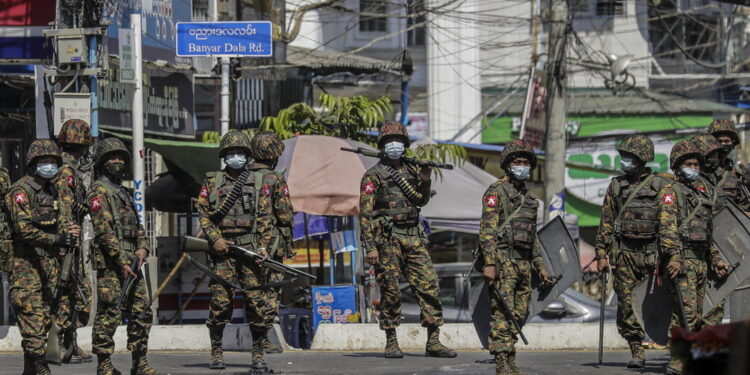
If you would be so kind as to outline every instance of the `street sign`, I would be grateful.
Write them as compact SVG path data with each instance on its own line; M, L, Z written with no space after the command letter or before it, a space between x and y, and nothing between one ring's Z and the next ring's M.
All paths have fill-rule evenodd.
M119 72L120 74L119 81L126 83L135 83L135 65L133 49L133 42L135 38L134 35L133 30L120 28L118 32L119 38L120 67Z
M237 57L243 56L254 57L272 57L272 23L268 21L251 21L247 22L182 22L177 24L177 56L198 56Z
M53 117L54 125L54 134L58 134L64 122L70 119L79 119L84 121L89 125L91 122L91 94L87 93L54 93L54 113Z

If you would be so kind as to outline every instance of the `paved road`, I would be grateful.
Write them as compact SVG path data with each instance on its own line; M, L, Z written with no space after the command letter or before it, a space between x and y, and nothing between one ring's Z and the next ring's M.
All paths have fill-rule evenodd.
M408 353L404 359L396 360L385 360L380 352L329 352L289 351L283 354L267 355L267 361L276 374L351 374L355 375L372 374L424 375L433 374L446 374L489 375L494 374L494 364L481 364L474 361L491 358L486 352L470 351L460 352L457 359L444 359L426 358L420 353ZM663 373L667 351L647 351L648 367L643 371L632 371L624 367L630 355L625 351L605 352L604 363L600 368L597 364L597 351L534 351L519 353L519 364L527 373L544 375L573 374L607 375L612 374L635 374L639 373L652 374ZM191 352L163 352L149 354L152 364L160 371L174 375L191 375L196 374L219 375L246 375L249 368L250 360L250 353L235 352L225 353L225 359L229 365L226 371L212 371L207 368L208 354ZM20 354L2 353L0 357L0 374L20 374L22 370L22 358ZM65 365L61 367L51 366L54 375L72 375L95 374L95 363L82 365ZM129 373L130 363L130 355L117 354L113 356L116 367L124 373Z

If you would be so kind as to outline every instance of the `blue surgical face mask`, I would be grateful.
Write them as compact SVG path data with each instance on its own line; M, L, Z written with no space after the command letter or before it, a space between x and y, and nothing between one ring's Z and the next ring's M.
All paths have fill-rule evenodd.
M621 169L625 172L627 173L635 171L638 167L634 162L635 161L631 158L622 157L621 160Z
M58 171L58 167L56 163L37 163L36 174L44 179L51 179L56 175Z
M699 178L700 174L699 170L698 170L691 168L682 168L681 171L687 180L691 181L695 181Z
M522 181L523 181L527 180L530 176L530 172L531 168L528 166L511 166L510 168L512 173L517 180Z
M247 160L246 155L242 154L234 154L230 155L227 155L224 159L226 165L233 169L240 169L246 164Z
M391 159L395 160L401 158L404 153L405 148L402 142L393 141L385 144L384 149L385 154Z

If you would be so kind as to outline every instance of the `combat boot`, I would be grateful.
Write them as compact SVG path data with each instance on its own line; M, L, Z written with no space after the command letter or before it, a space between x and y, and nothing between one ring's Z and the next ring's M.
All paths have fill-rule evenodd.
M385 329L386 335L385 358L403 358L403 353L400 348L398 343L397 334L395 329L391 328L391 329Z
M69 359L68 363L72 364L89 363L93 361L93 356L85 351L77 345L77 336L76 331L72 331L63 333L63 347L68 348L73 352ZM66 355L67 358L67 352Z
M251 369L249 373L251 375L255 375L271 373L264 359L264 352L263 343L264 339L267 334L267 331L261 330L251 330L252 338L252 362Z
M211 345L211 356L209 366L210 369L214 369L221 370L226 368L225 363L223 357L223 346L222 348L223 331L224 327L209 327L209 333Z
M136 351L132 353L132 358L131 375L160 375L160 373L150 366L150 365L147 361L146 352L140 352Z
M507 366L509 370L512 374L519 375L527 375L527 373L526 373L519 368L516 363L516 352L517 351L513 350L509 352L507 352Z
M507 357L509 353L503 352L495 354L496 375L512 375L514 374L508 366Z
M637 341L633 341L629 343L632 357L631 358L627 365L627 368L645 368L645 354L641 342Z
M666 373L669 375L680 375L682 374L683 366L683 361L678 358L672 357L671 356L667 366Z
M276 354L283 353L283 349L280 345L276 345L272 343L268 337L268 335L267 334L263 342L263 347L265 354Z
M31 357L28 353L24 352L24 366L22 375L35 375L32 358Z
M31 358L32 373L36 375L51 375L51 372L43 356Z
M458 355L456 352L444 346L439 340L439 327L428 327L428 339L426 345L426 349L425 356L428 357L454 358Z
M97 368L97 375L122 375L121 372L116 369L113 365L111 361L110 355L104 354L97 354L97 361L98 363Z

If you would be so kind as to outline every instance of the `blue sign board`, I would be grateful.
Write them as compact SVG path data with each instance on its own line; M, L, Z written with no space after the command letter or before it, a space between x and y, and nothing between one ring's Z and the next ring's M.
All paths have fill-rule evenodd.
M253 21L251 22L194 22L177 24L177 56L206 56L237 57L241 56L262 57L272 57L272 24L268 21Z
M350 323L350 316L356 313L357 309L356 304L356 290L354 286L334 286L330 287L312 287L313 317L313 329L316 330L319 324L336 323Z

